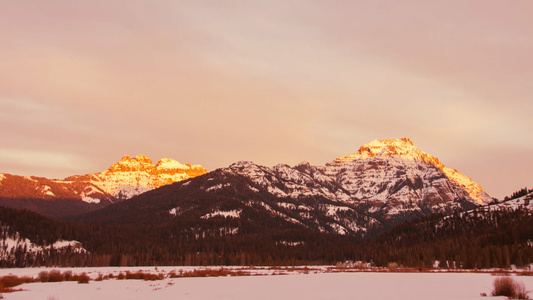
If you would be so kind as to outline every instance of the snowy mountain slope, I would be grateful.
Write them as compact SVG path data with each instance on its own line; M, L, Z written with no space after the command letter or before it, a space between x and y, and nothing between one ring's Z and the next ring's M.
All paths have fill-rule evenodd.
M244 220L255 222L274 218L285 224L310 231L355 236L372 234L406 220L439 212L450 213L457 209L470 209L493 200L476 183L456 171L447 168L435 158L419 150L408 139L375 141L361 147L359 151L351 155L339 158L323 166L312 166L305 162L292 167L282 164L269 168L245 160L208 173L203 176L155 190L95 213L88 217L89 222L114 224L128 222L134 219L152 218L156 216L162 220L182 220L186 218L190 228L212 219L228 220L228 224L221 222L221 231L235 233L243 230L225 230Z
M154 164L148 156L143 155L139 155L133 158L125 156L119 161L100 173L81 176L73 176L65 179L64 181L85 182L95 186L116 198L120 200L128 199L134 196L155 188L188 179L197 176L207 173L206 169L199 165L182 164L175 160L167 158L163 158Z
M501 201L502 202L495 201L484 206L481 206L471 210L469 210L461 214L467 214L471 215L472 214L481 212L485 213L499 211L510 211L522 209L524 210L528 210L533 212L533 201L531 201L533 198L533 192L527 194L523 196L512 199Z
M499 207L500 209L503 208L515 209L518 208L526 208L532 210L533 210L533 201L531 201L533 198L533 193L529 193L529 194L517 198L504 201L490 205L489 207L494 208Z
M111 202L113 197L97 186L90 182L61 180L53 180L41 177L28 177L6 174L2 174L3 179L0 183L0 197L8 199L40 199L44 200L65 199L74 199L81 200L85 202Z
M66 214L77 214L85 212L130 198L134 196L161 186L198 176L206 173L205 169L199 165L182 164L177 161L166 158L160 160L157 164L153 164L150 158L144 155L139 155L133 158L126 156L102 172L93 174L72 176L62 180L50 179L39 177L26 177L7 174L0 174L0 204L15 208L25 208L54 217L61 217Z
M411 183L405 192L407 197L397 197L401 198L422 198L430 196L436 201L446 201L452 198L466 197L469 202L473 200L480 204L492 200L481 188L478 184L456 170L446 167L436 158L416 148L411 140L407 138L389 140L375 140L361 147L358 152L348 156L338 158L328 166L335 168L344 168L365 173L367 176L346 187L356 193L358 198L371 198L376 196L382 200L390 198L389 193L382 194L383 190L379 189L384 184L396 179ZM422 187L422 194L414 195L409 193ZM448 187L444 187L446 191L442 190L443 181L449 181ZM361 185L365 188L355 191Z
M450 211L457 208L468 208L487 203L493 200L481 188L478 184L456 170L445 167L438 159L417 149L408 138L393 140L377 140L362 146L359 151L351 155L338 158L334 161L323 166L312 166L307 163L302 163L293 167L282 164L270 168L256 165L251 162L240 162L222 170L223 172L239 174L248 178L258 185L264 188L271 194L281 198L322 197L340 205L365 206L370 214L388 217L411 212L425 214L432 212Z
M129 200L118 203L78 218L82 222L86 223L115 225L142 224L150 226L156 218L159 232L168 226L172 228L173 235L181 234L194 239L210 237L217 237L253 234L264 234L271 230L289 231L293 230L316 233L336 233L342 235L362 234L367 230L366 226L374 221L344 205L337 205L326 199L318 197L295 199L283 199L271 194L244 176L225 172L219 169L200 177L166 186L144 193Z

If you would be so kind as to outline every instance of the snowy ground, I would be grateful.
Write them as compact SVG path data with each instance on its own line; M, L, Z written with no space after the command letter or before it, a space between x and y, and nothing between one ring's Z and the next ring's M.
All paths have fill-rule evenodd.
M108 299L156 299L160 300L171 299L285 299L389 299L504 299L504 297L481 297L481 292L490 295L495 277L487 273L376 273L368 272L346 273L324 273L318 269L305 274L294 272L289 275L228 277L170 278L158 281L128 280L113 279L101 281L92 281L88 284L79 284L75 282L43 283L32 283L19 286L23 291L2 294L5 299L35 299L52 300L75 299L81 300ZM104 274L124 272L124 268L75 268L71 270L75 273L87 272L93 278L99 273ZM0 276L11 274L19 276L27 275L36 276L41 271L51 269L0 269ZM515 276L516 280L524 282L528 291L533 291L533 276ZM137 270L156 272L154 268L126 268L133 272ZM176 268L157 268L157 272L167 272ZM272 273L272 271L259 270L258 273Z

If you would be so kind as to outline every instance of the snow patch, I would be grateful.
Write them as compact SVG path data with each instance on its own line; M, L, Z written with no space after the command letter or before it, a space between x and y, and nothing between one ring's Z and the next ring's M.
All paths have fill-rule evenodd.
M44 185L41 190L42 194L48 196L52 196L52 197L56 195L51 191L51 187L47 185Z
M87 203L99 204L101 200L96 198L93 198L85 196L83 198L82 196L82 201L83 201Z
M354 210L349 207L343 206L330 205L326 205L326 215L329 216L337 216L337 213L340 211L352 211Z
M334 223L328 223L328 225L332 228L334 232L340 235L347 235L349 232L342 226L338 224Z
M275 210L267 204L262 202L258 202L259 205L265 208L265 209L273 214L282 218L285 220L295 224L305 225L299 221L280 212L276 210Z
M201 218L203 219L207 219L212 218L217 216L221 216L227 218L227 217L234 218L239 218L242 212L242 210L233 210L229 211L218 211L207 214L202 216Z
M297 208L297 206L296 205L292 203L283 202L279 202L276 204L280 207L281 207L291 210L296 210Z
M57 242L56 242L51 246L44 247L44 249L49 249L53 247L55 249L62 249L70 247L74 252L78 253L82 253L87 252L82 246L82 243L73 240L73 241L58 240Z
M24 250L28 253L32 253L34 254L45 251L50 250L52 247L57 250L64 249L70 247L71 251L78 253L83 253L87 252L82 246L81 242L75 241L71 241L59 240L51 245L39 246L34 243L29 239L20 237L20 234L17 232L12 235L8 235L8 227L2 226L0 229L1 236L3 237L0 241L0 258L4 260L9 260L15 258L14 254L17 249Z
M303 241L297 241L293 242L285 241L278 241L277 244L288 246L293 246L291 247L296 246L303 245L306 243Z
M177 208L173 208L169 210L169 214L173 216L176 216L181 215L182 211L180 207L175 207Z
M231 186L231 184L227 183L223 184L218 184L214 186L212 186L206 189L206 190L204 191L209 192L221 189L225 187Z
M164 158L158 161L156 168L158 169L167 170L187 170L191 168L188 165L182 164L178 161L168 158Z
M1 241L0 248L0 256L2 260L6 260L18 249L25 249L29 252L35 252L38 247L29 240L25 238L24 239L20 238L19 234L17 233L13 236L7 236ZM3 235L7 233L6 229L2 228Z
M221 235L236 235L238 233L239 229L238 227L224 227L222 228L221 229Z
M37 182L38 182L38 181L28 176L24 176L24 178L30 181Z
M96 204L100 203L101 200L98 198L94 198L90 196L90 194L99 192L95 187L91 186L88 186L81 194L81 200L87 203L92 203Z
M137 186L129 185L127 186L123 185L121 186L116 186L115 190L113 194L117 196L120 199L129 199L135 196L151 190L154 188L143 186Z

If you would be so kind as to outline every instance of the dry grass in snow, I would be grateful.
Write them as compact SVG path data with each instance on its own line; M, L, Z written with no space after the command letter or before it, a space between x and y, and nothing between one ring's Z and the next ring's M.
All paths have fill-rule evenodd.
M493 285L494 287L492 292L492 296L505 296L511 299L521 299L528 300L532 299L528 295L528 293L523 282L517 280L509 276L505 276L503 277L499 277L494 280Z
M354 270L323 266L314 267L240 267L184 267L76 268L52 270L48 269L0 269L0 285L12 289L16 287L14 292L2 294L7 299L77 299L81 300L106 299L191 299L308 299L410 299L484 299L481 294L491 294L494 289L493 284L495 277L488 273L431 273L413 272L409 273L389 272L358 272ZM522 292L533 289L533 276L521 276L519 281L523 283ZM519 278L515 276L504 276L510 278Z

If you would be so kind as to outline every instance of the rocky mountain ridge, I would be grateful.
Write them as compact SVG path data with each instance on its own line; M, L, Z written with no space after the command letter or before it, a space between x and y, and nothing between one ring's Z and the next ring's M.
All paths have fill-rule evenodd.
M156 200L151 199L157 194L170 199L179 199L182 194L216 199L215 195L233 198L238 205L221 210L216 201L206 202L210 207L199 216L225 216L229 218L238 218L246 214L242 205L276 216L290 223L323 232L331 232L343 235L367 233L370 228L381 227L437 212L450 213L458 209L471 209L494 201L478 184L456 170L447 167L436 158L416 148L408 138L402 139L376 140L362 146L353 154L340 157L322 166L313 166L305 162L292 167L285 164L267 167L244 161L208 173L200 166L192 166L169 159L163 159L154 164L148 156L140 155L133 158L126 156L103 172L57 180L29 177L23 178L5 174L0 182L0 197L9 197L6 182L18 180L17 186L26 193L25 197L40 197L44 199L53 199L59 195L65 199L78 199L87 204L105 206L113 202L119 202L172 182L182 182L176 186L159 193L149 193L141 198L153 205L152 211L163 211L175 217L180 213L194 208L171 204L166 199ZM146 212L146 203L135 201L124 206L133 208L132 215ZM132 203L137 203L144 208L136 208ZM121 214L120 209L113 214ZM201 178L192 178L204 174Z
M207 173L206 169L199 165L182 164L172 159L164 158L153 164L150 158L144 155L139 155L132 158L125 156L119 161L113 164L107 169L99 173L84 175L77 175L62 179L51 179L40 177L20 176L0 173L0 205L16 208L27 208L51 216L61 216L61 210L69 211L69 214L81 213L94 209L125 200L142 193L165 185L195 177Z
M125 200L142 193L155 188L184 180L207 173L207 170L200 165L182 164L174 159L164 158L154 164L148 156L144 155L139 155L132 158L126 155L119 161L110 166L109 168L99 173L80 176L74 176L66 178L64 182L86 182L95 186L119 200ZM86 197L84 201L92 201Z
M470 208L492 202L494 200L484 192L479 185L466 176L454 169L448 168L436 158L416 148L408 138L392 140L376 140L362 146L358 152L339 158L323 166L312 166L305 162L292 167L282 164L269 168L246 161L236 163L226 168L221 169L223 173L236 174L246 177L269 193L283 199L295 199L314 197L321 197L339 205L349 205L355 207L364 207L367 214L389 218L396 215L408 213L423 214L438 212L449 212L458 208ZM225 187L223 182L206 188L207 192Z
M372 160L370 159L394 157L409 161L415 161L419 163L424 162L437 168L446 175L446 177L466 190L470 197L479 203L484 203L490 198L482 189L479 184L473 181L468 177L458 172L456 169L448 168L435 157L418 149L409 138L404 138L395 140L375 140L361 147L358 152L347 156L337 158L334 163L347 163L352 165L357 161Z
M125 224L133 219L158 218L163 222L187 221L187 228L197 228L197 232L201 232L205 222L214 219L228 220L232 225L225 224L215 232L234 235L243 231L233 223L255 222L259 220L276 219L278 223L288 227L295 227L316 232L348 236L363 236L377 233L401 222L435 213L451 213L459 209L468 210L494 201L474 181L456 171L450 171L435 158L419 150L407 139L374 141L361 147L359 151L349 156L337 159L323 166L313 166L304 162L292 167L284 164L268 167L255 164L249 161L242 161L195 178L142 194L128 201L103 209L86 218L90 223Z

